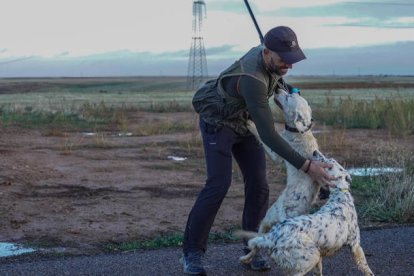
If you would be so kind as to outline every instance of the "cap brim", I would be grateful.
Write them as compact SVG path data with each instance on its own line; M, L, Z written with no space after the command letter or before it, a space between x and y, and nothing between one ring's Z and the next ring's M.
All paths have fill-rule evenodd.
M277 53L280 57L284 63L289 64L293 64L305 59L306 59L306 57L300 48L296 51L286 52L279 52Z

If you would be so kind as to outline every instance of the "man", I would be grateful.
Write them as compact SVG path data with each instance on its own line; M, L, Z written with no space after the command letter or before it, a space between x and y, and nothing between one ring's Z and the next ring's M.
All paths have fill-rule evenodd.
M268 100L277 86L283 84L282 77L291 69L293 64L306 58L299 46L295 33L289 27L279 26L270 30L264 37L264 44L253 48L240 59L221 73L217 79L209 81L196 92L193 99L194 110L200 115L200 127L204 148L207 173L207 178L205 186L200 193L189 215L184 235L183 248L184 255L182 259L184 273L202 275L206 273L201 261L203 254L207 248L207 239L216 215L231 183L232 169L232 156L237 161L243 176L245 187L245 202L242 219L242 226L244 230L256 231L268 208L269 189L266 178L266 167L264 150L252 134L246 129L245 122L249 118L255 123L259 134L263 142L279 155L297 168L307 172L312 179L320 184L329 184L330 176L324 172L323 168L330 165L308 160L301 156L275 131L274 124ZM249 268L253 270L265 270L270 268L266 261L258 255Z

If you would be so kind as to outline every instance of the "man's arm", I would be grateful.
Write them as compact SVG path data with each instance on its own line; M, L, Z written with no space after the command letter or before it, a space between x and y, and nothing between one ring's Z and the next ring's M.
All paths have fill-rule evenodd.
M249 76L243 76L239 78L238 92L244 99L253 122L254 122L260 137L267 146L298 169L302 168L307 160L297 152L279 135L275 129L271 111L268 103L267 94L267 89L263 83Z

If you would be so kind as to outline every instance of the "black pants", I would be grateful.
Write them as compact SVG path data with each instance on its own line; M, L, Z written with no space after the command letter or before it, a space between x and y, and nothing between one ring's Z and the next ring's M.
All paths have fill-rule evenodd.
M243 137L238 135L229 128L225 127L218 130L200 119L200 127L204 148L207 172L207 179L204 187L198 196L194 205L189 215L184 235L183 248L184 254L190 251L201 250L206 251L208 235L220 206L231 184L232 172L232 156L235 158L242 172L245 186L245 201L242 219L242 228L245 230L257 231L258 226L267 211L269 198L269 190L266 178L266 161L263 147L259 144L254 136Z

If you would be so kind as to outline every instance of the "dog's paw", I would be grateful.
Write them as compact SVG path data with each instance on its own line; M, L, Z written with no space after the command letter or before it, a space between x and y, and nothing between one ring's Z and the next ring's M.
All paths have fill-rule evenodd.
M250 257L248 253L247 255L243 256L242 255L239 259L240 263L245 264L250 264L252 259Z

